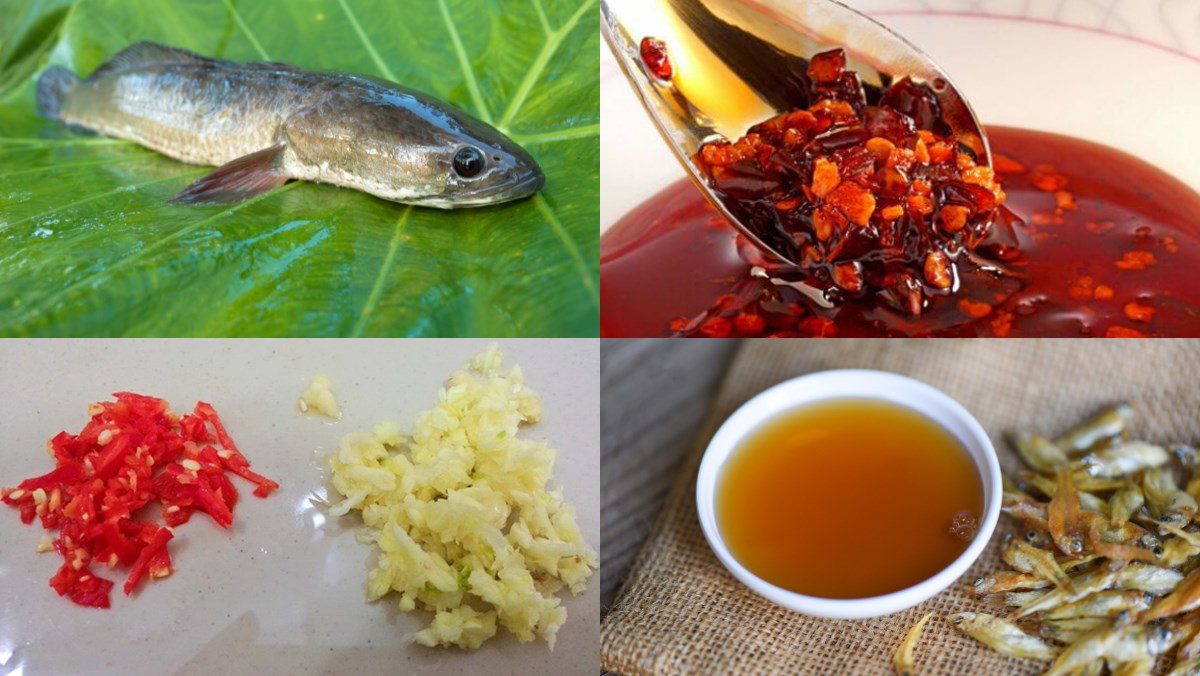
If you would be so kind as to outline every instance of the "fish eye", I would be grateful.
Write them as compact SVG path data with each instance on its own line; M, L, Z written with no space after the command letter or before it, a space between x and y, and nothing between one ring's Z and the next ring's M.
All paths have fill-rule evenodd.
M485 157L477 148L468 146L457 151L453 159L453 166L454 170L460 177L467 178L472 178L478 175L483 171L485 164Z

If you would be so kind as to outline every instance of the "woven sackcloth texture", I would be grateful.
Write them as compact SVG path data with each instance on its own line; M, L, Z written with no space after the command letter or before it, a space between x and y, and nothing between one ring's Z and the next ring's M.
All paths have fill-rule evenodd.
M944 620L949 613L984 608L966 589L972 579L1000 567L998 538L1011 527L1004 516L993 542L973 568L947 590L918 607L894 615L862 621L833 621L813 618L778 607L750 592L725 571L706 544L695 513L693 484L702 450L717 426L741 404L772 384L809 372L835 368L873 368L908 375L939 388L971 410L991 436L1006 471L1017 471L1020 462L1003 441L1004 432L1019 428L1055 435L1079 419L1116 400L1127 399L1139 412L1133 435L1159 442L1200 440L1200 341L1002 340L894 340L749 341L734 360L710 415L650 537L630 573L626 585L602 622L602 667L620 674L889 674L891 656L906 631L924 612L935 611L918 649L917 666L921 674L1036 673L1043 664L1002 657L954 631ZM847 523L846 538L854 537L853 524Z

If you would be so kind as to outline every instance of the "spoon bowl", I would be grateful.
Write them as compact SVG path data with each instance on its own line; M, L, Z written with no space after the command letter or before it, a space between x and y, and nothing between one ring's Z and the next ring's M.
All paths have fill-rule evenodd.
M903 77L929 86L935 94L952 137L976 156L978 165L992 165L986 134L973 111L946 74L928 56L888 28L834 0L601 0L601 30L619 65L669 147L708 200L751 243L789 266L796 263L760 238L733 215L712 190L695 158L703 144L720 138L739 138L753 124L809 103L808 63L814 55L839 47L847 52L847 69L859 73L869 105L877 102L884 89ZM663 42L673 75L665 80L654 76L641 57L641 40L649 36Z

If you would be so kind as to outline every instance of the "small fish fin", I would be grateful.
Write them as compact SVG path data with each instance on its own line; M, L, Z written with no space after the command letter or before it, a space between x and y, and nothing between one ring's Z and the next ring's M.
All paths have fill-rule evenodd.
M307 72L296 66L287 63L268 61L257 61L255 62L247 62L240 65L245 68L270 71L303 72Z
M151 64L172 63L207 63L213 60L187 50L147 41L143 41L130 45L107 60L92 73L91 77L113 71L117 71L132 67L143 66Z
M279 144L274 146L234 159L201 178L170 199L170 203L189 204L226 203L240 202L279 187L291 179L283 170L281 160L285 145Z
M38 78L36 90L36 110L39 115L49 120L60 120L64 103L66 97L77 85L79 81L78 77L68 69L56 66L48 69Z

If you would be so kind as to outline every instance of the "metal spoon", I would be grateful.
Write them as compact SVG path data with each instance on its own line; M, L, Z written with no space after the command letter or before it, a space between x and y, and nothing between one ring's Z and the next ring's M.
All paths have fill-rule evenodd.
M953 138L976 154L978 164L991 166L991 156L985 132L969 105L940 68L929 57L899 35L870 18L833 0L601 0L602 33L626 76L670 148L706 197L751 243L789 265L796 263L766 243L735 218L710 188L694 158L704 143L719 138L739 138L749 126L808 102L806 69L811 56L838 47L847 50L847 69L858 72L870 104L893 82L906 76L933 89ZM669 81L660 80L648 71L640 55L640 41L647 36L664 41L675 73Z

